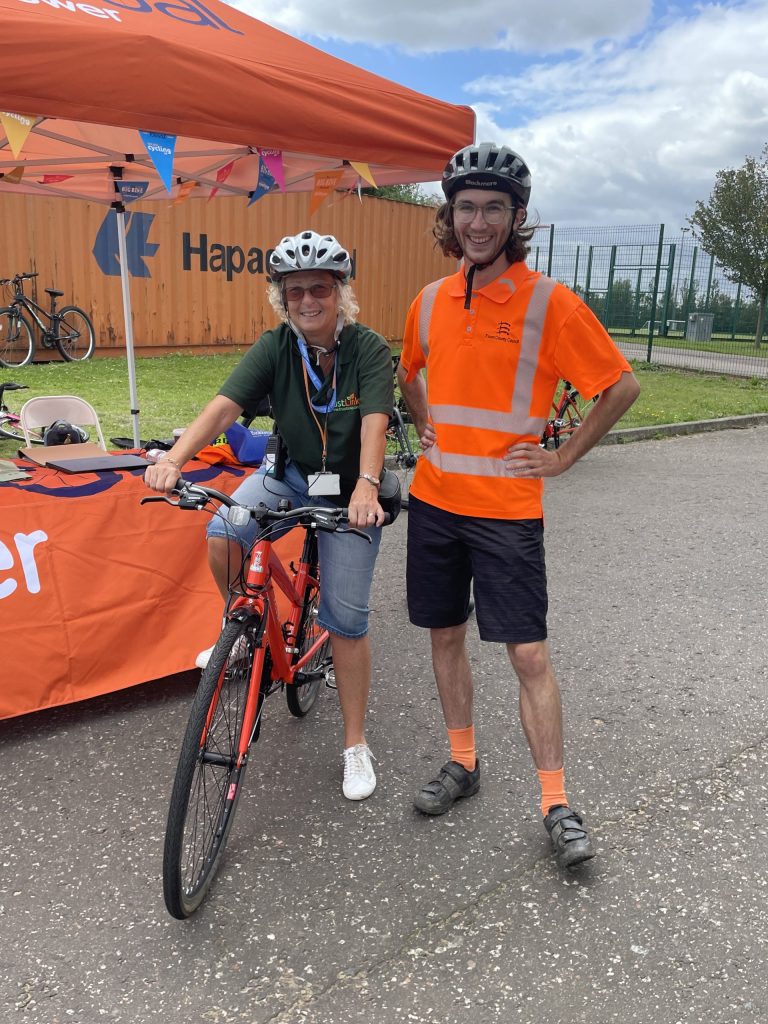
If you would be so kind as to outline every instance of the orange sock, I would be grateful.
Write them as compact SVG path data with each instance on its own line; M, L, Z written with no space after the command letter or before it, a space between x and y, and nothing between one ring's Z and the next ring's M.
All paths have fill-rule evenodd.
M462 729L447 729L451 752L451 759L463 765L467 771L473 771L476 766L476 755L474 727L470 726Z
M546 816L551 808L558 805L569 806L564 787L564 768L554 771L547 771L537 770L542 792L541 799L541 815Z

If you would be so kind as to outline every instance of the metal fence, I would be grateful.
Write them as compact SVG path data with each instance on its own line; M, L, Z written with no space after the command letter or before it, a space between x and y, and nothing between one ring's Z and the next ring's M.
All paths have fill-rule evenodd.
M758 317L758 299L747 286L729 281L713 257L705 252L686 228L676 236L666 236L664 225L605 227L562 227L542 224L533 235L528 265L566 284L586 301L628 357L670 365L743 376L768 376L768 339L756 348L755 335Z

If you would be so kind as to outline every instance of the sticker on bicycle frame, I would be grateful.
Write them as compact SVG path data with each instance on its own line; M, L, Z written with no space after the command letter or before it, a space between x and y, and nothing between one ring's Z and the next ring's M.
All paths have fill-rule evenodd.
M237 789L237 783L231 783L228 792L227 797L227 801L231 801L234 800Z
M340 478L338 474L327 472L320 472L309 476L307 494L310 496L338 496L340 493Z

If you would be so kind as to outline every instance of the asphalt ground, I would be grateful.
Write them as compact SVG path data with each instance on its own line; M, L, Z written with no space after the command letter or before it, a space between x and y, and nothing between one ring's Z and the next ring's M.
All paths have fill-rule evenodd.
M562 1022L566 1024L762 1024L768 1020L768 817L766 617L768 426L596 448L566 476L547 483L546 510L551 646L565 701L567 790L593 829L600 856L566 876L556 869L539 816L537 782L517 718L517 689L502 650L469 634L483 777L481 791L440 819L423 818L410 807L412 794L446 758L446 741L431 673L427 636L408 625L404 596L405 513L385 534L372 603L374 677L368 732L380 783L372 799L353 805L340 796L340 730L336 695L325 690L307 720L292 719L280 694L271 697L222 871L201 910L187 923L170 919L161 900L161 855L168 796L196 673L0 724L0 1021L30 1023L294 1024ZM159 642L160 622L136 642Z

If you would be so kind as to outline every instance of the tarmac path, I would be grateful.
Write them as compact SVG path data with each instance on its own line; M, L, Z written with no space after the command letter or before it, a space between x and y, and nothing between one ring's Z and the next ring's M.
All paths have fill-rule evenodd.
M470 635L483 780L481 792L440 819L427 819L411 809L411 794L446 759L446 741L430 667L427 636L408 625L404 596L405 513L385 534L373 598L374 679L368 733L380 783L372 799L352 805L341 798L339 717L335 693L326 690L306 721L291 718L279 693L271 699L221 874L200 912L183 924L168 917L162 901L161 855L168 794L196 672L79 704L0 723L0 1020L28 1024L191 1024L404 1024L544 1024L764 1024L768 1019L768 673L765 638L768 603L768 426L596 448L567 475L547 484L546 513L552 654L565 698L567 791L594 831L600 855L580 872L562 876L554 865L538 814L537 782L517 718L517 691L503 651Z

